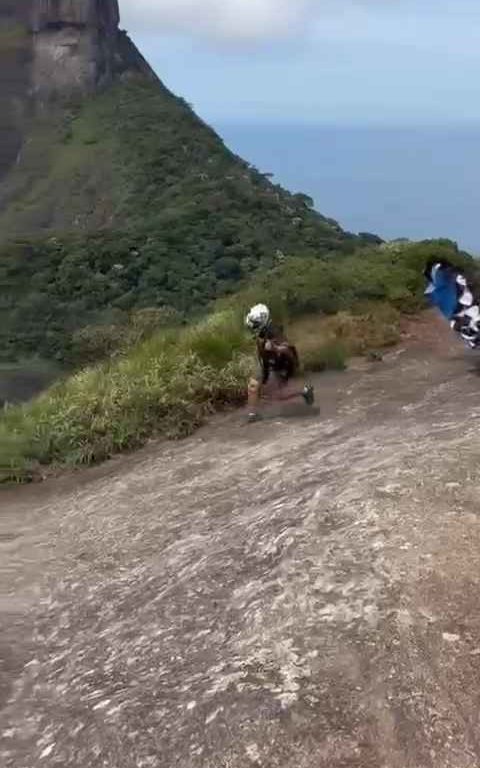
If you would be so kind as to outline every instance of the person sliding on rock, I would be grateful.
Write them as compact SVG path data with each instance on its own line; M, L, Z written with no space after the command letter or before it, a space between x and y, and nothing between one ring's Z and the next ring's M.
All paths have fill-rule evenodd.
M297 374L299 367L299 359L296 347L288 342L281 327L276 326L272 323L269 308L261 303L250 309L245 321L246 325L256 338L258 365L256 376L250 380L248 390L248 418L249 422L257 421L261 417L258 412L259 401L262 394L269 390L281 400L290 400L296 398L303 398L308 405L314 405L314 388L306 383L302 390L290 391L287 384Z

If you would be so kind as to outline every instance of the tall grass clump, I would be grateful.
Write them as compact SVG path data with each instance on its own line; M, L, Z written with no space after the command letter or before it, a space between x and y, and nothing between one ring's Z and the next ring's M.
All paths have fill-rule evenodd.
M251 343L233 314L225 312L207 319L192 329L156 335L132 349L124 356L82 371L52 387L48 392L25 406L6 410L0 421L0 466L3 477L18 478L34 473L37 465L56 463L75 466L103 460L118 452L140 446L153 434L173 439L186 436L202 423L207 414L222 406L241 402L245 395L245 383L253 367L253 358L250 352Z
M320 315L313 315L298 319L292 323L291 336L298 348L305 371L318 372L329 370L344 370L350 357L363 355L392 346L400 340L400 328L401 314L390 305L380 303L360 306L357 312L340 312L335 315L324 317Z
M288 336L298 347L305 371L342 370L351 355L361 355L387 347L399 341L401 312L413 312L423 307L423 262L432 253L442 252L441 243L397 245L362 250L355 255L336 259L285 258L272 269L258 275L234 296L222 301L210 316L188 327L176 324L152 332L159 320L158 312L149 310L131 336L131 323L110 358L55 384L50 390L25 406L6 409L0 417L0 479L33 477L42 465L55 464L77 466L101 461L121 451L136 448L153 436L176 438L188 435L203 422L207 414L227 404L237 404L245 400L247 380L254 368L254 345L243 327L243 316L249 305L262 300L269 305L276 321L288 324ZM104 337L97 327L86 335L90 351L96 351L98 334L103 345ZM444 251L453 247L443 244Z

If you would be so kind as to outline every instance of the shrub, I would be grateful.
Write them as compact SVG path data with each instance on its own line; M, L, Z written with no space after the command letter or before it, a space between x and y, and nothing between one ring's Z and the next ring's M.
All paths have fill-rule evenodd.
M342 370L345 366L348 357L365 354L370 351L382 349L396 343L400 337L400 314L389 305L375 305L363 308L363 313L355 314L344 312L326 318L316 315L303 318L292 323L291 336L298 348L305 371L322 371L328 369Z
M311 347L305 351L302 357L302 363L305 372L323 372L329 370L346 370L348 353L344 344L340 341L333 339L320 344L315 348Z
M140 344L123 357L83 370L64 382L57 384L31 404L7 410L0 421L0 434L2 441L2 472L16 478L33 470L36 464L60 463L73 465L86 464L102 460L119 451L134 448L153 435L174 438L185 436L202 423L205 416L217 407L242 401L246 393L246 381L254 366L252 354L247 354L248 341L232 316L224 315L206 321L193 329L158 334Z
M108 357L121 346L123 337L125 336L125 329L115 325L100 325L98 326L87 326L74 333L72 338L71 347L68 358L71 363L76 366L93 364Z
M388 304L403 313L414 313L425 306L423 270L426 262L432 255L443 256L467 270L473 279L480 271L476 263L468 254L460 252L455 244L449 241L440 240L417 243L395 243L357 249L354 253L343 256L336 254L329 258L317 259L313 257L284 257L272 268L258 272L247 287L232 299L223 300L220 306L230 306L240 302L245 305L262 301L270 305L277 317L293 319L313 314L331 315L344 311L357 311L366 305L379 303Z
M120 323L89 325L77 331L73 334L69 350L66 354L67 361L75 368L99 362L119 352L124 352L136 344L150 337L161 328L176 327L181 323L181 314L171 307L161 307L159 308L148 308L132 312L128 320Z

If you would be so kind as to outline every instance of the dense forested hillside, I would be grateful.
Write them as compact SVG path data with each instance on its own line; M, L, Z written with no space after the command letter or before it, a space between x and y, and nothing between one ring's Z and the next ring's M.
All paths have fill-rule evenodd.
M59 110L34 124L21 161L2 183L4 206L0 221L3 243L0 250L0 283L3 289L0 340L3 358L36 352L49 356L62 356L72 333L82 325L107 323L142 307L172 308L189 317L218 296L232 291L237 283L260 266L272 265L281 254L322 256L351 252L360 241L312 209L312 201L303 194L290 194L227 149L217 134L201 121L184 101L174 96L158 82L139 77L114 85L67 110Z

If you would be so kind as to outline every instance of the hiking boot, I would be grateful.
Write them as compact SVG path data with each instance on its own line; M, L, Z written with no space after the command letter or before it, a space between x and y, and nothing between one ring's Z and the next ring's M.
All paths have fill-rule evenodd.
M307 405L311 406L314 404L315 400L314 389L312 385L305 385L302 395Z

